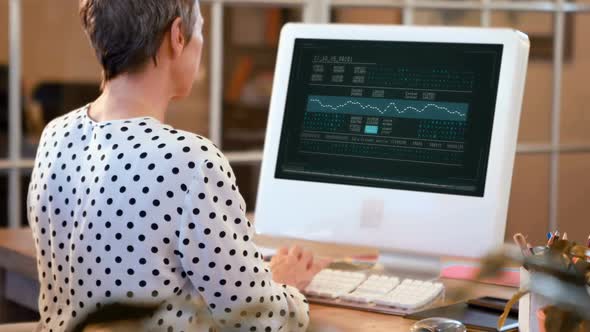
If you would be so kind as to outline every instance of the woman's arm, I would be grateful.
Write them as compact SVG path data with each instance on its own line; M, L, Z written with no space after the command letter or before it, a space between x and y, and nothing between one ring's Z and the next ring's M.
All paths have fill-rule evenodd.
M245 216L245 204L235 183L235 177L226 159L221 158L203 162L194 180L186 199L187 212L181 225L178 250L181 254L181 261L185 272L190 280L203 297L216 323L225 330L234 328L249 331L304 331L307 327L309 319L308 305L306 299L296 288L274 282L272 275L253 241L254 229Z

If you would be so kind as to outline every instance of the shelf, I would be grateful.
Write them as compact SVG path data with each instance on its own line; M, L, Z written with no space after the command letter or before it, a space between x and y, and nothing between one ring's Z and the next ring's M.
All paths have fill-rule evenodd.
M262 162L263 150L248 150L246 151L233 151L224 153L229 162L233 164L254 164Z
M550 12L562 11L569 12L582 12L590 10L589 5L581 3L567 2L562 4L550 1L532 1L523 3L511 1L493 1L488 3L481 1L452 1L414 0L412 4L412 8L423 9L429 9L470 10L484 10L507 11L527 11ZM367 0L360 2L357 0L332 0L331 4L332 8L351 7L366 7L389 8L407 8L407 2L403 0Z
M550 144L536 144L525 143L517 145L517 153L521 154L544 153L590 153L590 143L586 144L561 144L557 146L553 146Z
M203 3L220 3L230 5L238 5L248 6L257 5L263 7L299 7L307 4L307 0L202 0Z
M0 170L3 169L32 169L34 166L34 160L30 159L26 159L26 160L13 161L9 160L0 160Z
M521 154L540 153L550 153L554 152L563 153L590 153L590 143L586 144L564 144L554 147L550 144L519 144L517 148L517 153ZM224 153L228 160L232 163L240 164L249 163L255 164L262 161L263 151L259 149L258 150L230 151ZM25 159L17 161L5 160L0 160L0 169L10 169L14 168L19 169L32 169L34 165L34 160L30 159Z

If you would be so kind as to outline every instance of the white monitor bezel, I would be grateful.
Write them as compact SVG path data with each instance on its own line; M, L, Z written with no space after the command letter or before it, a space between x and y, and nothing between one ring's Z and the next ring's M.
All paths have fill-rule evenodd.
M370 246L382 250L436 256L479 257L503 243L516 147L529 47L528 36L510 29L345 25L287 24L282 30L278 54L263 157L255 216L256 227L258 234L339 244ZM477 197L300 181L275 178L276 166L295 43L297 38L315 39L393 41L455 43L502 44L503 51L484 197ZM383 206L383 211L375 213L373 206ZM401 200L405 203L397 205L390 203ZM365 220L372 215L379 220Z

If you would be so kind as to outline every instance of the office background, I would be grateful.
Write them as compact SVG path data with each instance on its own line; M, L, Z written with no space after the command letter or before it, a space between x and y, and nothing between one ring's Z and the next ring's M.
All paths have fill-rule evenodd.
M189 98L175 103L169 109L167 122L177 127L206 135L223 148L234 166L250 210L255 209L255 196L280 27L287 22L320 22L513 27L530 34L532 46L510 205L507 237L517 231L528 234L531 242L540 242L548 230L558 228L580 242L585 239L590 211L590 201L586 193L590 192L590 92L588 81L590 74L590 0L565 1L438 0L200 0L206 22L205 33L207 50L199 77ZM0 203L0 225L5 228L26 225L25 205L26 191L38 138L44 125L52 119L94 99L99 94L100 70L80 25L77 12L78 0L0 0Z

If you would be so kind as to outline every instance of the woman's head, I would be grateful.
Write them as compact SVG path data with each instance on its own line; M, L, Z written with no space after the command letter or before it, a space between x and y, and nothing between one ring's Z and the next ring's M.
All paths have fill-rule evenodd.
M199 69L203 43L202 30L203 22L197 0L80 0L80 14L83 26L88 36L103 70L103 84L108 84L108 82L122 75L140 73L147 70L157 70L159 74L167 76L161 78L170 82L170 90L174 97L182 97L188 95Z

